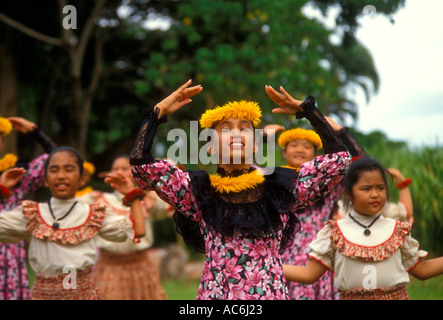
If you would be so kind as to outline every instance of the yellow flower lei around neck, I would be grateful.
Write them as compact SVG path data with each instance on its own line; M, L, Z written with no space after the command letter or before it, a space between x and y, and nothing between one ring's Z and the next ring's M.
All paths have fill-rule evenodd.
M235 177L223 177L219 175L209 175L211 181L211 185L215 188L217 192L224 193L236 192L240 192L244 190L251 189L255 188L258 184L262 183L265 179L262 173L255 170L255 171L248 173Z
M17 156L14 155L14 154L8 153L10 154L6 154L1 160L0 158L0 172L2 172L10 168L14 167L17 161Z

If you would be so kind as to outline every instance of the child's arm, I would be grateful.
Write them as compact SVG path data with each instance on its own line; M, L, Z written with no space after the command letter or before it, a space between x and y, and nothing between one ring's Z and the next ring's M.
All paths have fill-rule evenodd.
M294 182L295 186L294 191L298 201L299 207L312 205L315 201L324 196L341 181L347 170L351 160L349 154L338 138L334 130L322 114L315 106L315 99L309 96L304 102L297 100L292 97L280 86L282 94L275 91L272 87L266 86L266 91L269 97L278 104L280 108L273 109L273 113L282 113L294 115L298 118L303 116L307 118L321 139L323 144L325 155L317 157L313 160L305 163L300 167L298 180Z
M140 238L145 236L146 232L144 220L142 210L140 196L131 201L130 205L131 211L131 216L134 222L133 228L135 233L135 238ZM116 190L125 195L127 195L134 190L134 184L130 178L120 174L116 173L109 173L105 179L105 182L110 184L112 188Z
M16 130L21 132L25 134L29 134L33 136L44 149L45 153L49 153L53 150L58 147L56 143L41 129L34 123L24 118L18 117L9 117L8 119L12 124Z
M409 220L414 217L413 216L413 203L411 194L408 185L399 188L399 202L401 202L405 205L407 212L407 219ZM393 168L389 168L388 170L391 174L393 178L395 184L400 185L406 181L407 180L398 169Z
M353 160L357 159L361 157L367 156L367 155L363 147L359 143L351 134L347 128L340 125L333 120L329 117L325 116L325 118L331 126L350 154Z
M426 280L433 277L443 274L443 257L438 257L440 258L437 258L426 260L421 259L412 270L407 271L416 278L420 280Z
M307 264L304 266L287 265L283 265L283 269L285 277L288 281L298 282L306 284L312 284L319 280L321 277L327 270L326 266L325 266L318 261L313 259L309 259Z
M179 211L186 215L191 216L195 214L198 210L195 199L190 190L190 177L188 173L181 170L170 161L162 160L155 160L151 152L153 142L158 125L166 121L166 115L170 114L192 101L189 98L201 92L202 86L189 87L191 80L190 80L161 102L151 109L145 110L144 114L145 118L133 148L130 155L130 163L132 166L132 172L134 180L141 189L148 190L155 190L161 199L170 204Z

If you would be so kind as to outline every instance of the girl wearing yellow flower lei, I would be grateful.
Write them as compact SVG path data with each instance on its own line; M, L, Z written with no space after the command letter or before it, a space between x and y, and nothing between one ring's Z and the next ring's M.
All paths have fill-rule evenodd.
M279 300L289 298L280 258L280 254L293 242L296 231L300 226L296 214L297 210L311 205L329 191L346 171L350 161L349 155L323 117L315 107L314 99L310 97L303 102L293 99L282 87L283 98L266 89L268 96L280 106L272 112L291 114L308 118L322 139L326 155L317 157L307 166L302 165L299 171L286 168L277 168L270 174L265 174L250 163L257 149L255 144L254 129L260 122L261 110L255 101L234 101L207 111L201 116L200 123L202 128L211 129L214 134L207 146L210 154L218 160L217 174L211 175L202 170L182 170L169 161L152 158L151 149L157 127L176 111L191 102L190 98L204 90L201 86L190 87L190 80L153 108L144 111L145 118L132 151L130 161L135 182L143 189L155 190L159 196L175 208L174 218L178 231L187 243L206 256L205 263L196 299L268 299Z
M17 206L28 195L39 188L43 187L44 165L50 151L57 146L36 124L23 118L17 117L4 118L0 116L0 151L5 143L5 137L10 133L13 128L20 132L34 137L42 146L46 153L27 163L20 164L21 168L14 168L17 164L17 156L12 154L5 155L0 161L0 211L9 209ZM30 298L29 285L27 279L26 254L24 242L20 241L19 243L7 244L0 243L0 300L25 300Z

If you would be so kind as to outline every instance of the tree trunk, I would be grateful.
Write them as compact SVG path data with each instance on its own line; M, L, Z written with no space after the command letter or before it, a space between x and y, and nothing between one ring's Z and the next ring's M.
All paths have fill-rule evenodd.
M10 46L11 33L8 29L5 39L0 46L0 116L3 117L17 116L18 110L18 84L14 61ZM5 153L11 153L18 154L17 141L17 134L15 130L12 130L10 134L6 136L5 145L0 153L2 157Z

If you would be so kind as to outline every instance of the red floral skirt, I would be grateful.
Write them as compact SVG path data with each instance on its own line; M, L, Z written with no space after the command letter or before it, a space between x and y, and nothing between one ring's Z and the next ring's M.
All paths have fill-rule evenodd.
M340 291L340 299L343 300L409 300L409 296L406 289L406 285L403 283L395 286L391 288L381 289L368 290L362 289L354 289L346 291Z
M102 299L107 300L166 300L166 294L162 286L159 272L156 266L152 263L147 250L137 252L121 253L112 253L102 250L98 261L94 269L94 278L100 291Z
M32 300L98 300L100 295L92 277L91 269L89 269L82 271L52 276L36 274L34 285L32 289Z

